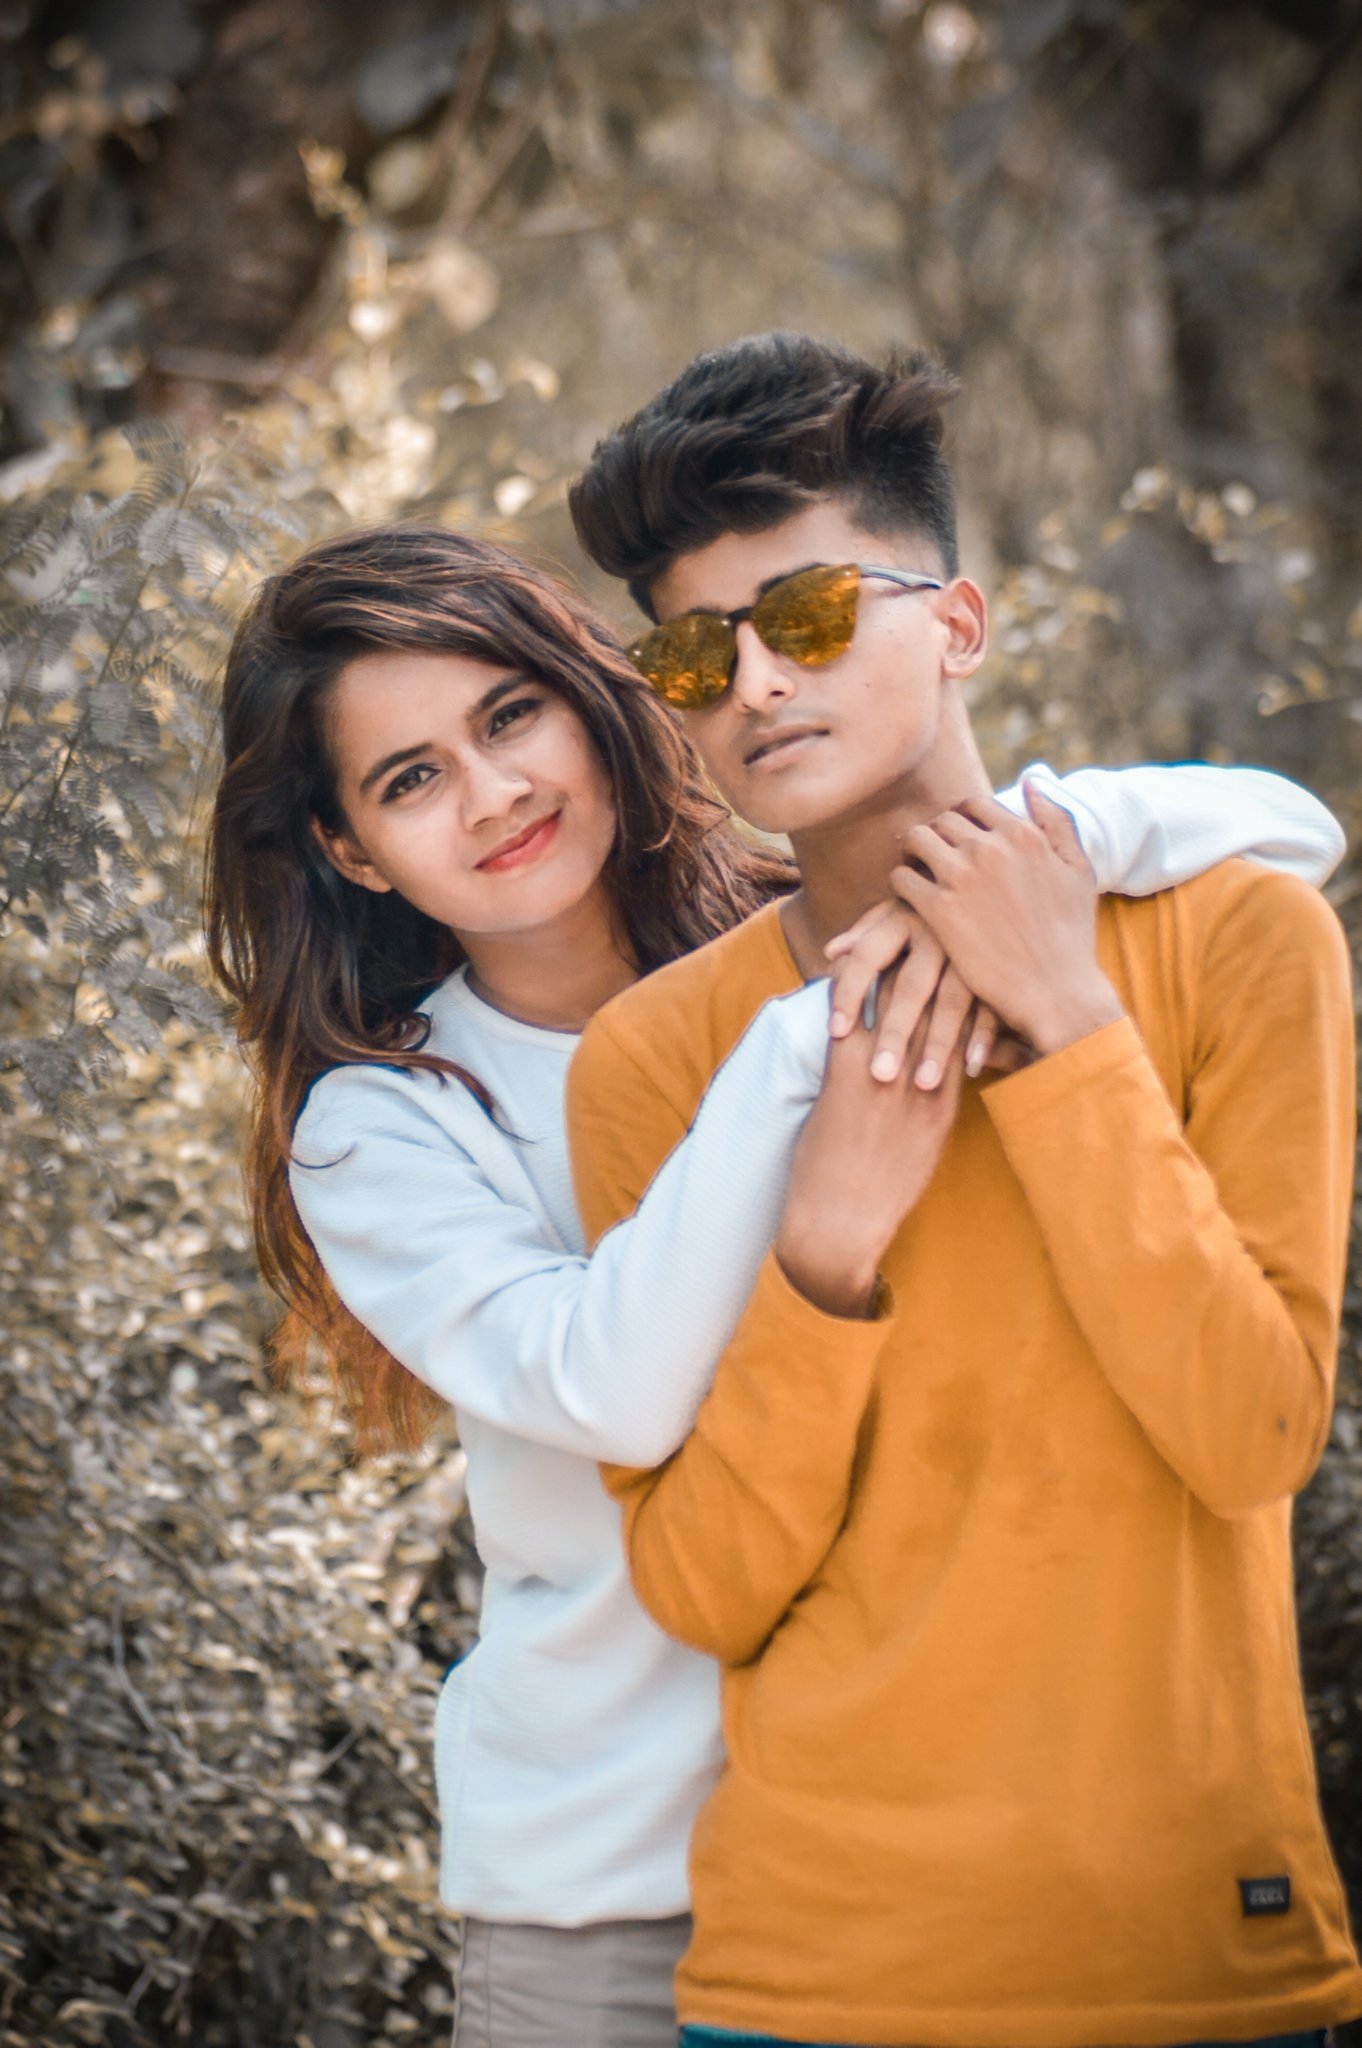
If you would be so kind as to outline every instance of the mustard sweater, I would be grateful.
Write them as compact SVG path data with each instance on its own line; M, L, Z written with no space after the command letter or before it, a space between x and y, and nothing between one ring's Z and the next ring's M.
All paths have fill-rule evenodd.
M1099 952L1129 1015L1013 1077L968 1088L939 1170L884 1261L896 1308L873 1325L820 1316L768 1261L686 1445L656 1471L609 1468L639 1596L664 1629L722 1661L727 1764L692 1839L693 1940L676 1980L680 2018L796 2040L945 2048L1072 2048L1254 2037L1319 2026L1362 2012L1362 1981L1320 1816L1298 1672L1290 1555L1290 1496L1309 1479L1328 1432L1352 1167L1352 1021L1346 953L1334 915L1303 883L1233 862L1153 899L1102 901ZM579 1200L593 1238L632 1208L755 1009L799 980L774 909L618 997L588 1028L568 1085Z

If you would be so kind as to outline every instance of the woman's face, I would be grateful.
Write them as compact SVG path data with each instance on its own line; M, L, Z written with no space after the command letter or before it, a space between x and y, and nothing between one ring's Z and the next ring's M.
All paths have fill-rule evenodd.
M579 716L562 697L528 674L453 653L378 651L350 660L335 683L328 706L328 733L345 827L335 835L316 827L331 861L346 877L373 891L393 890L459 935L525 932L559 920L596 889L616 834L616 816L610 784Z

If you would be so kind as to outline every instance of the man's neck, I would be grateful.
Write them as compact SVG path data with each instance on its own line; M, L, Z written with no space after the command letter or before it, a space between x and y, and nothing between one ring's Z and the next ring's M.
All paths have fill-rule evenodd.
M593 893L552 923L527 931L505 934L458 934L469 959L469 984L475 994L505 1014L526 1023L566 1032L581 1030L603 1004L639 978L599 883Z
M792 835L791 842L801 878L801 888L782 905L782 923L796 962L807 979L827 971L822 948L886 895L889 871L901 862L904 833L967 798L991 793L991 783L964 718L957 729L945 731L927 758L868 805L808 831Z

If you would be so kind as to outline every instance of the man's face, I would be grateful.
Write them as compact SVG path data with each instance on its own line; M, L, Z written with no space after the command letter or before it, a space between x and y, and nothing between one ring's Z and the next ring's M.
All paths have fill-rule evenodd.
M941 591L913 590L871 578L862 581L854 639L845 653L823 666L807 667L766 647L748 620L736 626L738 654L731 686L719 701L681 716L719 792L737 813L762 831L797 834L895 800L911 787L914 772L932 753L948 683L975 668L983 653L982 598L960 578ZM774 527L755 534L729 533L673 562L652 589L660 622L697 609L727 613L752 604L770 582L810 565L849 563L944 574L931 542L911 536L877 537L860 528L837 500L820 500ZM961 622L961 592L974 628Z

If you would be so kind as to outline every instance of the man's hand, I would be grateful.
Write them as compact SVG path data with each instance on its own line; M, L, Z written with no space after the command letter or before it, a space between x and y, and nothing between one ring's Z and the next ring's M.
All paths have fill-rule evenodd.
M1096 892L1092 873L1065 812L1027 784L1028 820L1017 819L993 798L975 798L906 834L902 845L910 863L892 871L893 890L932 931L964 982L1022 1039L1043 1055L1056 1051L1121 1016L1123 1006L1096 958Z

